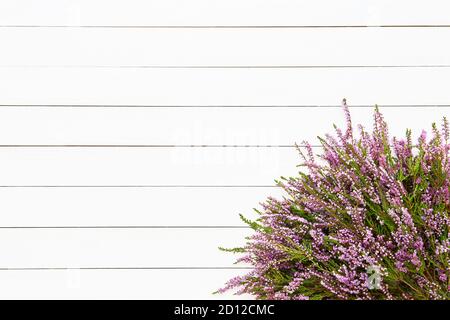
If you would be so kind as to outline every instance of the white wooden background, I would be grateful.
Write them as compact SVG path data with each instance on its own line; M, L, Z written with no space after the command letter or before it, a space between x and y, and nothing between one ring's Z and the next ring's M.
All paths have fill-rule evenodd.
M235 298L231 295L215 296L211 293L231 277L248 271L244 265L233 265L234 256L217 251L217 246L239 246L249 231L238 219L238 212L251 217L253 208L268 195L281 195L273 180L279 176L295 174L298 158L292 146L306 139L317 145L316 136L330 131L332 123L343 124L339 103L344 96L351 103L355 121L371 127L371 106L378 102L392 126L391 133L401 135L407 126L418 131L445 115L450 116L450 2L446 0L313 0L0 0L0 298Z

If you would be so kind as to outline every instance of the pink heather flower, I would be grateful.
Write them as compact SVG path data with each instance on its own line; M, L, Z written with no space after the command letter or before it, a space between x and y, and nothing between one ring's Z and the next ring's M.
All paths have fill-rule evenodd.
M408 131L405 139L390 139L388 127L380 111L375 108L373 132L369 133L359 124L357 135L354 131L348 105L344 99L343 106L346 122L346 129L335 128L335 135L327 135L321 140L322 148L318 157L309 143L305 142L299 150L304 170L297 177L283 178L279 183L286 195L281 199L269 198L262 204L259 218L255 222L242 219L254 229L244 247L228 250L241 254L238 261L247 263L254 268L247 274L230 280L220 292L235 289L239 293L249 293L260 299L449 299L450 255L449 225L450 197L449 124L445 118L441 131L435 125L430 136L423 130L416 144L412 142L412 133Z
M421 266L421 262L419 258L418 257L416 252L415 251L411 259L411 263L417 267Z

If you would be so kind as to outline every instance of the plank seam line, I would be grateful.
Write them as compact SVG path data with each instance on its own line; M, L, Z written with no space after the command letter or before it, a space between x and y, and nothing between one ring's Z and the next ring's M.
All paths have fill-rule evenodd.
M116 29L324 29L328 28L332 29L334 28L338 29L365 28L450 28L450 24L383 24L375 25L377 24L366 25L362 24L346 25L55 25L40 25L36 24L32 25L14 24L9 25L0 25L0 28L55 28L78 29L86 28L87 29L109 29L107 28Z
M433 69L440 68L450 68L450 65L446 64L432 64L428 65L227 65L149 65L0 65L0 68L12 68L10 69L18 68L55 69L133 69L366 69L408 69L429 68Z
M0 104L0 107L9 108L29 107L36 108L110 108L342 108L342 105L129 105L123 104L119 105L107 104ZM450 107L450 104L377 104L381 108L429 108L433 107L440 108L446 108ZM374 105L353 105L348 108L374 108Z
M68 144L57 144L53 145L49 144L44 145L20 144L9 144L11 145L2 144L0 148L295 148L295 145L156 145L139 145L141 144L133 145L129 144L125 145L116 144L100 145L90 145L76 144L72 145ZM311 145L311 147L321 147L318 145ZM299 147L306 147L303 145L299 145Z
M247 267L78 267L80 268L72 267L19 267L13 267L9 268L5 267L0 267L0 271L38 271L51 270L55 271L74 270L247 270L253 268Z
M0 185L0 188L277 188L280 186L274 185Z
M208 226L161 226L156 225L154 226L143 226L136 225L132 226L0 226L0 229L249 229L249 226L226 226L228 225L220 226L216 225Z

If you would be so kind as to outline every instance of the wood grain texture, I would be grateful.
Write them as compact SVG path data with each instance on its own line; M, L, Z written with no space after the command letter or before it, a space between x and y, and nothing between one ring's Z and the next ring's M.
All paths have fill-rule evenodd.
M0 298L5 299L158 299L250 299L250 295L236 296L231 293L215 295L212 293L221 287L232 277L243 274L246 270L85 270L79 271L75 270L43 271L10 271L0 271L0 280L2 284L0 291Z
M345 127L345 118L341 107L280 108L243 108L239 107L219 108L198 108L194 107L174 108L68 108L42 107L0 107L0 146L15 145L83 145L103 147L109 146L166 147L212 146L218 148L222 146L292 146L296 143L301 145L305 140L315 145L319 143L317 137L334 131L333 123L341 127ZM426 107L380 107L388 122L395 123L408 115L408 121L398 123L391 128L391 135L404 136L405 130L409 127L417 137L423 129L431 129L432 122L440 122L443 116L450 117L450 107L444 108L430 106ZM373 108L363 108L353 107L351 111L355 125L359 123L365 126L369 131L372 127ZM234 152L248 153L247 149Z
M0 94L1 105L18 104L104 104L127 105L278 105L337 105L345 96L352 105L369 104L449 104L450 92L447 88L447 81L450 77L450 68L446 68L354 69L309 69L305 70L289 69L156 69L101 69L45 68L2 68L0 76L0 85L3 89Z
M282 192L277 188L172 188L165 188L13 188L0 188L0 210L2 214L0 229L4 227L69 226L178 226L245 226L237 214L241 213L250 218L256 217L252 208L258 207L258 203L264 200L266 196L281 196Z
M196 67L224 66L231 67L261 66L304 67L343 66L383 66L434 65L450 65L450 48L445 40L450 38L450 28L433 29L429 28L402 28L390 29L384 28L374 29L368 28L282 29L129 29L99 28L95 29L39 28L2 28L0 32L0 40L2 47L0 54L0 66L28 66L39 65L43 66L122 67L171 67L175 66Z
M448 15L449 5L447 0L399 0L395 1L385 0L374 1L370 0L317 0L313 1L305 0L245 0L195 0L187 2L182 0L77 0L46 0L37 2L30 0L3 0L0 7L0 22L4 25L91 25L96 26L109 25L113 26L174 25L182 26L189 25L199 26L204 25L218 26L223 25L317 25L362 25L407 24L441 24L450 23Z
M249 148L244 150L220 148L212 149L150 149L99 149L95 150L79 149L24 149L17 148L10 150L0 149L0 167L1 185L6 186L35 185L74 185L85 186L108 185L149 185L153 186L180 185L274 185L274 179L282 175L292 175L299 171L296 166L299 161L296 150L286 148L282 150Z
M8 243L8 246L1 246L0 251L1 260L0 268L106 268L173 267L232 267L236 257L231 254L220 251L218 247L233 247L240 246L250 232L246 229L218 229L212 230L158 229L146 230L114 229L67 229L63 230L9 229L1 229L0 234L1 243Z

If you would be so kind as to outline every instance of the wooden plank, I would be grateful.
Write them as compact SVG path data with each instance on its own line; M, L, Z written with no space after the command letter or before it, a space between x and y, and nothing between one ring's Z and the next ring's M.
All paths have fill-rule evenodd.
M28 227L47 226L51 227L64 226L246 226L239 218L238 214L242 213L248 217L256 217L252 209L259 207L259 203L265 200L268 195L281 197L282 191L278 188L32 188L1 188L0 193L0 209L2 216L0 227Z
M255 146L279 145L288 146L308 141L313 144L318 144L317 137L334 131L333 123L341 127L345 127L345 119L341 107L305 108L129 108L58 108L44 107L24 108L8 107L0 108L0 145L107 145L176 146L187 147L191 145L199 146L203 145L220 147L224 145ZM391 135L404 136L405 128L411 128L416 136L424 129L430 130L432 122L439 122L443 116L450 117L450 108L430 107L411 108L399 107L381 108L387 121L391 124ZM360 122L369 130L372 126L374 109L353 107L351 111L355 125ZM406 121L398 122L399 118Z
M450 77L450 68L423 68L367 69L363 68L351 69L244 69L111 69L35 68L2 68L0 76L0 105L17 104L103 104L126 105L296 105L337 105L345 96L352 105L367 104L447 104L450 100L450 92L447 88L447 81Z
M293 175L299 170L295 167L300 160L295 149L290 148L278 149L248 148L244 149L224 148L193 149L189 148L154 148L150 149L38 149L0 149L0 169L1 185L84 185L88 186L101 185L212 185L273 185L275 179L281 175Z
M193 267L231 267L236 259L235 255L218 250L218 246L229 247L242 246L245 242L245 237L253 231L246 229L118 229L1 229L0 238L5 245L0 248L0 268L124 268Z
M385 0L372 1L368 0L318 0L314 1L306 0L295 1L289 0L230 0L226 1L216 0L195 0L187 2L182 0L134 0L130 1L90 0L42 0L38 2L30 0L3 0L0 5L0 22L4 25L138 25L361 25L372 24L376 25L385 24L435 24L450 23L448 14L449 8L448 1L442 0L399 0L395 1Z
M170 29L90 29L8 28L0 30L0 42L2 46L0 53L0 66L31 66L35 65L52 66L143 66L147 67L170 66L321 66L438 65L450 65L450 47L445 39L450 39L450 28L433 29L421 28L372 29L368 28L350 29Z
M3 284L0 288L0 299L158 299L251 299L249 295L235 296L232 292L218 295L213 294L217 289L223 287L224 283L235 276L243 274L248 270L83 270L31 271L0 271L0 280Z

